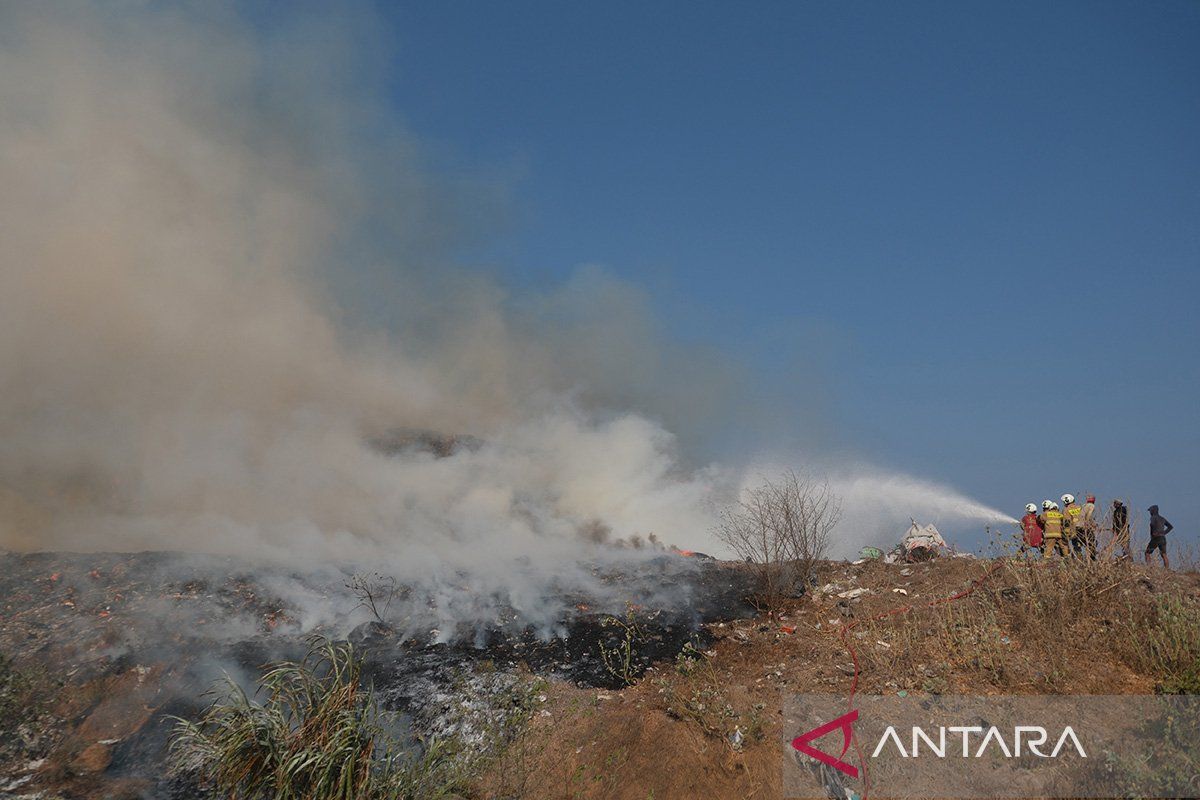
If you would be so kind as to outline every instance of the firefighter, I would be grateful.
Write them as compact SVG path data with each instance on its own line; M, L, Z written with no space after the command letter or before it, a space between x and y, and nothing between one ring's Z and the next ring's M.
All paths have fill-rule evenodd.
M1084 542L1081 527L1082 508L1076 503L1073 495L1068 493L1061 496L1063 520L1063 527L1064 537L1068 541L1076 556L1083 556Z
M1037 506L1033 503L1028 503L1025 508L1027 512L1021 520L1023 531L1023 538L1020 552L1024 553L1029 550L1036 550L1044 555L1044 543L1042 523L1037 513Z
M1059 555L1066 557L1070 557L1070 549L1064 537L1064 516L1059 509L1057 503L1047 499L1043 503L1042 525L1044 533L1045 556Z

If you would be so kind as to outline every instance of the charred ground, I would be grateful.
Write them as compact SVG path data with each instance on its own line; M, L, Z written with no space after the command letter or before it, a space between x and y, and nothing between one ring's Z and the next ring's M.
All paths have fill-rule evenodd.
M473 719L461 710L476 704L481 709L532 675L567 685L614 690L640 678L651 664L673 659L683 648L707 648L712 637L705 623L751 616L744 571L715 561L664 554L621 565L591 565L597 597L577 592L553 599L562 611L551 627L526 625L519 613L500 604L492 626L445 632L372 617L353 590L355 571L348 567L307 571L246 564L230 559L168 553L108 554L0 554L0 644L7 692L17 707L6 711L0 761L0 796L46 789L65 797L194 797L197 788L167 776L167 749L174 717L195 717L207 701L203 693L225 674L250 690L266 664L303 657L313 635L350 640L365 657L367 672L384 707L399 714L408 737L475 736ZM628 644L630 657L618 668L603 656ZM430 603L405 587L396 587L409 603ZM618 619L635 622L638 636L630 638Z

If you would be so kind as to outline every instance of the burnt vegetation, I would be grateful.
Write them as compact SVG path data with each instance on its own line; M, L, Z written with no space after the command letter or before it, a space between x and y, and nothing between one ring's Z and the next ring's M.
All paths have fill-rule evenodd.
M1200 585L1195 576L1106 561L943 558L917 564L813 560L803 594L779 592L768 615L747 604L748 595L764 607L761 565L660 554L644 554L634 565L594 567L599 596L564 592L553 630L531 626L501 607L494 625L439 633L410 621L433 597L381 575L337 571L310 575L169 555L0 555L1 623L0 716L3 729L0 792L47 792L46 798L349 797L612 797L624 786L647 785L669 797L665 774L729 783L713 796L738 795L737 774L710 770L715 762L744 764L744 775L774 775L780 692L845 690L854 679L863 693L1195 693L1200 685ZM315 615L314 597L342 615Z
M164 554L0 554L0 589L5 605L0 621L0 653L21 654L17 662L0 661L4 742L0 775L12 775L22 788L53 788L67 798L119 787L141 797L200 797L205 786L223 797L326 797L329 780L348 781L364 797L434 796L419 782L436 770L438 785L454 785L439 765L453 752L461 763L460 741L491 751L520 738L512 720L530 716L527 686L539 675L580 686L613 689L633 684L653 663L670 661L686 644L710 641L705 623L751 615L744 571L714 562L665 554L642 557L626 567L591 567L600 595L568 593L552 601L561 609L552 629L532 626L501 605L494 625L443 632L413 624L413 614L429 612L433 599L385 575L326 569L312 574L243 565L223 559ZM180 770L165 773L173 732ZM611 621L628 617L638 634L627 638ZM308 635L326 636L323 647L309 653ZM352 747L370 732L370 757ZM356 752L363 762L335 767ZM213 706L202 696L216 685ZM190 721L176 731L174 718Z

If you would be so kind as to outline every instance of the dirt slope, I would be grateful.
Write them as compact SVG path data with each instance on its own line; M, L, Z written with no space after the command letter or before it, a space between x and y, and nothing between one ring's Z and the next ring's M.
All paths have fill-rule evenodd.
M857 692L871 694L918 692L986 694L1093 694L1152 693L1163 683L1162 667L1145 658L1135 632L1155 625L1155 609L1164 604L1200 608L1200 577L1130 566L1100 565L1085 569L956 558L912 565L824 564L812 597L796 601L778 616L710 626L717 639L705 655L660 666L635 685L618 692L599 692L557 685L526 741L513 749L507 762L480 784L480 796L543 798L773 798L781 795L782 700L786 693L849 693L857 675L848 641L858 659ZM532 776L521 783L511 780L513 774Z

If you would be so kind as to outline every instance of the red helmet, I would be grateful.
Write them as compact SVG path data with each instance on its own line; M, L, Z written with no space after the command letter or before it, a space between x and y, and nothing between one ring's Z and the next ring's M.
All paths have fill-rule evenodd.
M1092 495L1088 495L1086 498L1086 502L1089 503L1095 503L1095 497Z

